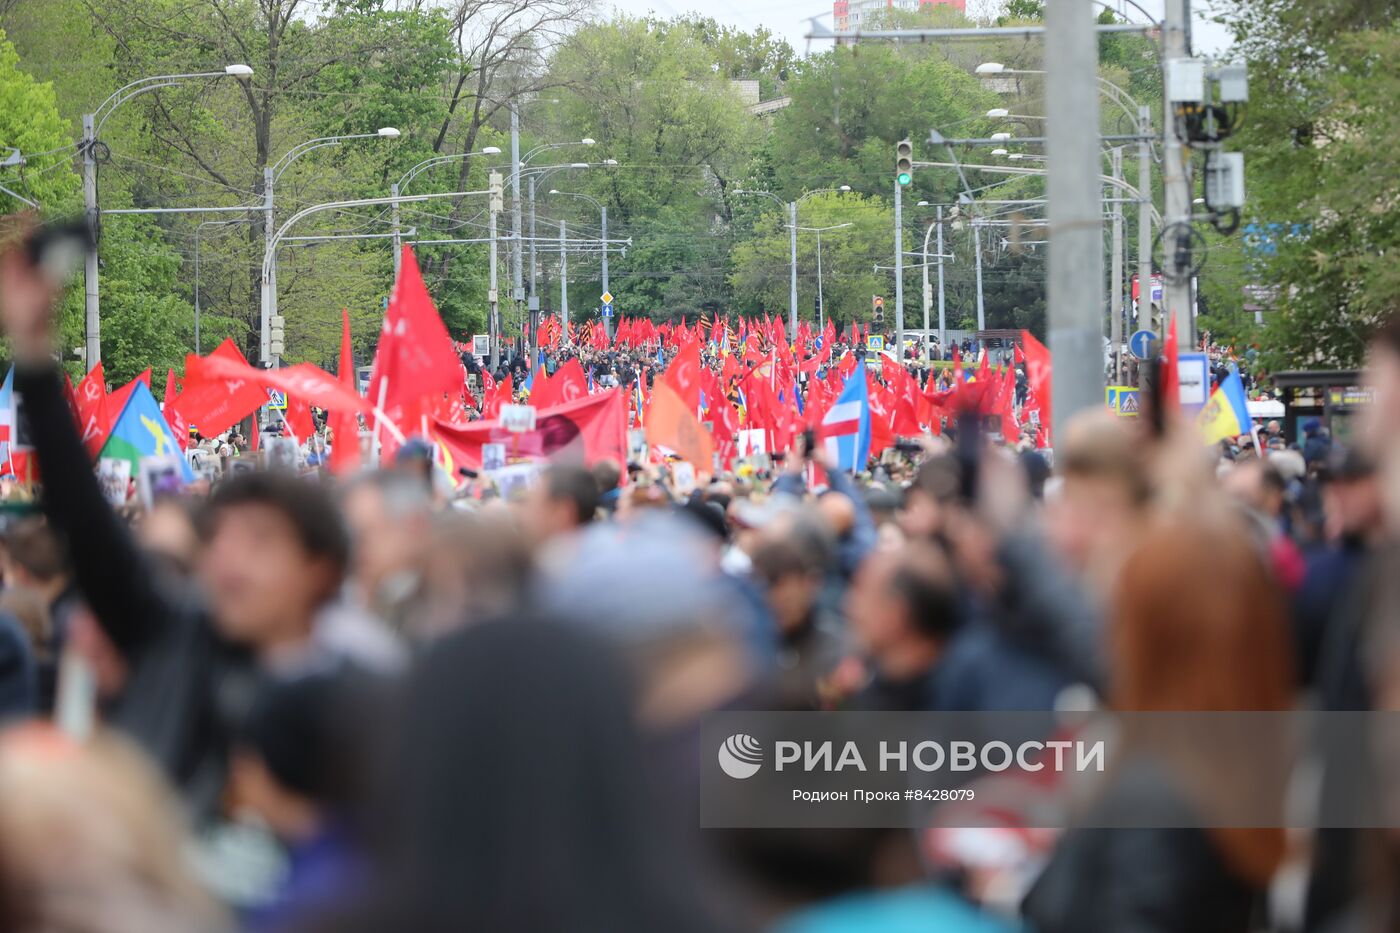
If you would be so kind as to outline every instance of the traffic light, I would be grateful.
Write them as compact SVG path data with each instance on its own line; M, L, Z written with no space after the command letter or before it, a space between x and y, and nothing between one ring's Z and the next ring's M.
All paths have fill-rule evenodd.
M269 353L275 357L279 357L285 352L285 317L281 315L274 315L270 317L269 334Z
M896 180L901 186L906 186L912 183L913 171L913 148L911 140L907 137L896 143Z
M873 315L873 324L878 327L883 327L884 323L884 300L882 296L874 296L872 301Z

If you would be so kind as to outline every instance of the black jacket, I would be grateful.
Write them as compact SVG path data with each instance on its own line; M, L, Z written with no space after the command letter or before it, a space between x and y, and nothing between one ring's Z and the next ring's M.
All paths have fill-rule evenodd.
M132 736L153 756L184 795L197 821L214 815L226 776L227 754L232 726L255 692L258 676L251 654L223 638L212 625L207 610L190 589L169 585L142 551L103 497L78 433L56 371L51 366L37 369L15 366L14 389L23 399L43 481L45 514L68 542L76 583L101 626L129 666L123 693L104 711L106 721Z
M1049 863L1023 902L1023 915L1037 933L1250 933L1262 901L1261 893L1233 875L1207 831L1195 828L1089 828L1069 830L1060 840ZM1120 763L1100 799L1082 821L1089 826L1190 826L1192 808L1159 770L1144 760Z

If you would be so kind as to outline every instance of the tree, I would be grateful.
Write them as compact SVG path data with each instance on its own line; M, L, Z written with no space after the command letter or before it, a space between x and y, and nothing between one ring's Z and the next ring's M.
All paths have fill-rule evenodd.
M827 317L836 321L869 320L873 295L893 295L892 273L874 270L877 263L890 265L894 210L880 198L853 193L815 195L800 204L799 222L802 227L817 228L847 223L851 226L822 233L822 293ZM735 292L736 309L748 314L766 313L787 316L790 294L790 244L787 213L765 205L752 235L733 248L730 281ZM813 232L798 230L798 317L812 320L817 291L817 240Z
M79 202L79 179L71 169L73 152L65 123L59 112L52 84L38 81L19 67L19 55L0 28L0 146L13 148L24 155L28 162L18 169L0 169L0 185L13 189L29 201L37 202L46 212L60 214L71 211ZM0 190L0 213L10 213L28 206L13 195Z
M1248 122L1233 143L1246 151L1250 201L1246 223L1246 246L1253 282L1273 297L1267 320L1264 359L1268 368L1345 367L1359 365L1369 331L1400 303L1400 272L1390 258L1400 244L1400 217L1393 207L1400 199L1400 156L1392 142L1400 128L1400 115L1394 106L1400 80L1392 64L1400 54L1400 30L1386 5L1353 0L1238 0L1233 10L1237 41L1250 67L1251 97Z

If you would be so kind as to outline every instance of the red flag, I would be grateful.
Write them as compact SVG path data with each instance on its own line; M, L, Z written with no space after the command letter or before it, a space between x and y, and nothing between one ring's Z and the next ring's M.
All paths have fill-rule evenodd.
M310 408L305 399L299 396L286 395L287 408L284 413L284 421L290 431L299 442L307 440L314 432L314 421Z
M332 407L328 418L333 437L330 459L330 467L333 473L342 474L357 469L360 464L359 422L355 410ZM342 336L338 374L338 380L345 389L358 395L358 388L354 366L350 322L348 309L342 308Z
M250 435L250 450L255 454L259 449L260 435L258 418L254 417L252 420Z
M212 355L203 359L190 355L187 359L187 380L195 379L202 383L213 382L217 384L247 381L255 387L263 401L267 399L266 388L279 389L288 395L302 398L306 403L333 410L345 410L357 412L369 412L372 408L368 400L360 396L338 379L309 363L302 363L280 370L261 370L242 362Z
M1053 444L1053 439L1049 433L1049 427L1052 421L1052 361L1050 351L1028 331L1022 331L1022 340L1026 362L1028 390L1035 395L1040 405L1040 422L1046 432L1046 444Z
M1178 335L1175 315L1169 323L1167 336L1163 348L1163 353L1160 397L1163 401L1165 414L1170 414L1178 410L1180 391Z
M375 357L368 397L398 423L406 406L424 397L458 392L460 387L460 361L453 349L452 341L428 293L412 249L405 244L402 255L401 272L385 317Z
M186 449L188 442L188 429L186 424L175 405L177 394L176 378L174 369L169 367L163 403L163 415L181 449Z
M95 367L86 374L77 386L75 397L82 440L89 453L94 459L98 457L106 439L106 429L105 400L107 396L103 364L99 361Z
M866 373L867 393L869 398L871 439L870 444L870 456L876 456L891 445L894 439L892 424L894 415L892 401L888 389L878 383L867 368Z
M1019 426L1016 420L1014 409L1016 390L1016 379L1014 367L1007 367L1004 377L1000 399L1000 412L1002 420L1002 434L1005 441L1013 444L1019 441Z
M497 420L479 421L463 425L436 424L433 433L446 449L456 466L477 470L481 468L482 446L487 443L504 443L509 458L518 460L574 462L590 465L606 458L625 464L627 453L627 422L626 407L619 390L614 389L538 411L535 431L512 433L503 428ZM509 387L509 378L499 385Z
M248 364L231 337L203 359L190 353L186 359L184 392L176 399L176 407L188 426L195 427L203 436L215 436L267 403L267 395L262 384L250 378L249 373L258 372ZM200 367L217 360L236 365L235 375L219 374L211 370L206 377Z
M500 407L504 404L510 404L513 400L513 381L511 376L507 375L505 379L496 385L494 391L485 400L482 415L487 420L498 418Z
M699 408L701 362L698 342L691 341L682 347L665 372L662 378L692 413ZM706 473L711 469L708 462L704 466ZM697 472L701 467L697 464Z
M917 436L920 432L918 413L918 402L919 394L916 382L904 367L892 360L885 358L882 362L882 374L893 398L893 418L892 427L895 434L907 437Z

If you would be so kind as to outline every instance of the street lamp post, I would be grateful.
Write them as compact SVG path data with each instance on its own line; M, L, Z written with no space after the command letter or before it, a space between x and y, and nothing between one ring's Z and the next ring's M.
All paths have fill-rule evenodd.
M286 238L287 231L296 223L306 217L326 211L363 207L392 205L397 200L404 203L413 203L442 198L459 198L478 195L488 195L489 191L470 191L438 192L429 194L372 198L329 202L308 206L298 211L282 224L266 244L261 265L262 280L266 288L272 281L271 271L278 245ZM270 341L270 317L264 317L261 340L265 343ZM271 295L271 303L275 306L275 295ZM382 408L383 399L376 403Z
M275 223L274 191L277 180L301 156L316 149L338 145L346 141L372 138L397 139L402 133L395 127L383 127L373 133L337 135L312 139L292 147L273 165L264 167L263 190L264 235L265 249L270 245ZM263 325L261 329L264 339L260 346L260 360L264 366L275 368L281 351L275 352L271 342L271 318L276 314L276 265L274 259L269 275L262 283L261 318Z
M99 105L94 111L83 116L83 190L85 214L92 233L85 257L85 362L88 370L93 369L101 359L98 239L100 224L97 181L98 163L96 152L102 127L116 109L137 96L188 80L229 77L246 81L253 73L253 69L245 64L230 64L220 71L153 76L136 80L120 88Z
M602 246L601 255L601 269L602 289L605 294L610 294L608 255L607 206L591 196L574 192L564 192L557 189L550 189L548 193L552 195L560 195L572 197L587 201L597 207L600 213L600 222ZM611 318L604 317L605 331L608 337L612 336Z
M797 281L797 241L798 219L797 209L800 202L815 195L834 192L846 192L852 190L848 184L834 188L820 189L808 192L796 199L785 203L776 195L767 191L735 188L735 195L752 195L765 196L787 209L789 214L790 242L790 308L789 331L794 334L797 328L798 312Z
M429 168L446 162L464 160L479 155L499 155L502 150L495 146L488 146L476 152L461 153L437 156L422 161L409 168L390 188L391 197L395 199L391 207L391 227L393 234L393 260L394 278L397 282L401 264L401 219L398 197L407 190L408 185L418 174Z
M822 278L822 256L821 237L823 233L854 226L849 222L821 227L795 227L794 230L801 230L805 232L811 232L816 234L817 255L817 288L818 310L818 329L824 329L825 324L824 311L824 300Z

